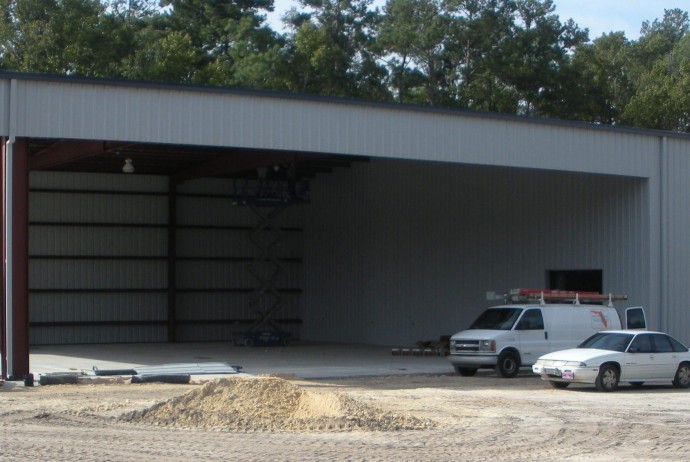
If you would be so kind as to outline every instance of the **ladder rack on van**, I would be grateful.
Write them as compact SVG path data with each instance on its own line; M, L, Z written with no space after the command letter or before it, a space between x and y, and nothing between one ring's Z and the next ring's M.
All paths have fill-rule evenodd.
M542 304L551 303L572 303L576 305L583 303L606 303L612 307L612 301L627 300L627 295L623 294L602 294L597 292L587 291L571 291L543 289L511 289L506 297L507 301L515 303L525 302L538 301Z

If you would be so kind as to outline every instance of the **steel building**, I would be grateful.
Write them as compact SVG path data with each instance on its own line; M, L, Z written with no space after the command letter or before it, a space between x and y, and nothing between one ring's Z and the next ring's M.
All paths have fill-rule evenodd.
M490 303L486 295L517 287L590 289L629 294L627 306L644 305L652 325L689 343L690 317L685 295L690 271L690 212L690 135L490 114L252 91L0 73L0 128L3 180L2 375L17 377L28 372L29 345L88 343L236 340L237 335L273 326L307 341L402 345L459 331Z

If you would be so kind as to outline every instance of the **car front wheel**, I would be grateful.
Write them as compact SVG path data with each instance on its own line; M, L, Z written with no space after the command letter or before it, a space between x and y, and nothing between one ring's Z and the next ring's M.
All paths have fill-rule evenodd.
M619 381L619 374L618 370L615 366L611 365L605 365L600 368L599 374L595 382L595 385L598 390L607 392L614 391L617 389Z
M686 363L682 363L678 368L673 381L673 386L679 388L688 388L690 385L690 364Z

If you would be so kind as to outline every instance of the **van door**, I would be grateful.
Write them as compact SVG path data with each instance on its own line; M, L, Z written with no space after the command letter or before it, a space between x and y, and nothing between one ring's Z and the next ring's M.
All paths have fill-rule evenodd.
M543 316L541 308L529 308L524 311L515 328L518 336L520 346L521 362L523 366L533 364L541 356L551 351L545 329Z
M645 312L643 307L630 307L625 310L625 329L634 330L646 330L647 328Z

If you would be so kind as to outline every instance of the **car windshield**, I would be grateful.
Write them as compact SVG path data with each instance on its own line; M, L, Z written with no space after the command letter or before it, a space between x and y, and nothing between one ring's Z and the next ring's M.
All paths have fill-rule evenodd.
M587 339L578 346L578 348L590 348L622 352L626 351L627 348L634 336L634 334L620 333L597 333Z
M510 330L522 311L522 308L491 308L483 312L471 325L468 329L481 329L504 330Z

